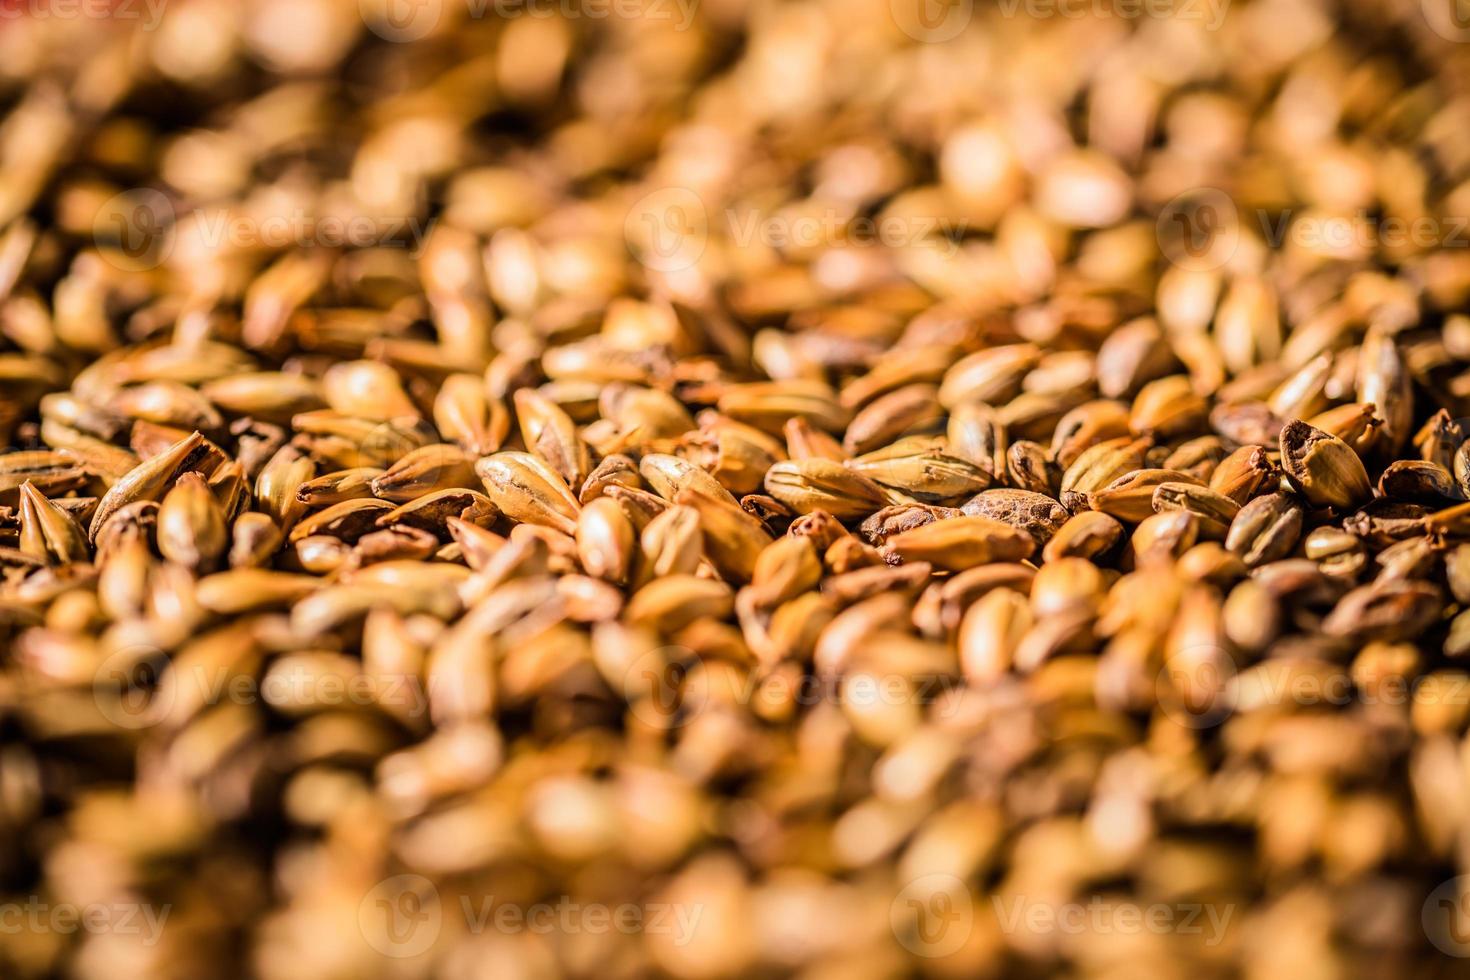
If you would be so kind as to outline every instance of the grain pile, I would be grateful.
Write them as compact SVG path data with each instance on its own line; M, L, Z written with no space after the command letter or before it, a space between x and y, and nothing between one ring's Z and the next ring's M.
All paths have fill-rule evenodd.
M1320 978L1411 975L1469 953L1470 867L1470 317L1470 96L1457 23L1432 2L1147 4L953 4L942 18L920 0L718 0L480 4L434 0L180 0L0 19L0 834L0 975L164 978L939 977Z

